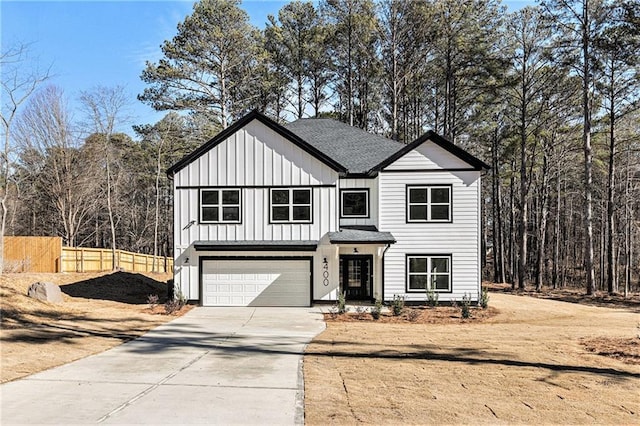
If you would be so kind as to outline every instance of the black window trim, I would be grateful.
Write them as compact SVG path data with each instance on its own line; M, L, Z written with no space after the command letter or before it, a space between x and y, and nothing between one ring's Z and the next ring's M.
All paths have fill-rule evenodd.
M340 219L370 219L370 188L345 188L339 190L340 198ZM366 193L366 215L345 215L343 211L343 194L350 192Z
M242 210L243 201L241 188L211 187L203 187L199 189L198 198L198 218L200 224L242 224L243 211ZM234 191L238 192L238 202L237 207L239 212L237 221L220 220L216 221L203 221L203 207L210 207L215 206L207 204L203 205L202 200L202 195L204 191L214 191L218 192L218 203L216 206L220 208L219 213L219 218L222 218L222 191ZM228 206L236 206L235 204L231 205L225 205Z
M268 193L269 200L268 205L268 213L269 224L279 225L282 224L313 224L313 218L314 214L313 209L313 205L314 193L313 188L306 186L288 186L286 187L270 187ZM290 199L289 205L289 220L285 221L274 221L272 217L272 192L275 190L288 190ZM308 190L310 194L310 201L309 205L310 211L310 216L309 220L299 221L301 220L293 220L293 190Z
M409 268L410 264L409 259L413 257L439 258L448 258L450 271L449 272L449 290L440 290L434 289L434 292L441 294L449 294L453 293L453 277L454 273L453 262L453 253L407 253L405 256L405 289L406 293L411 294L421 293L426 294L426 289L410 289L409 282Z
M406 217L405 219L407 224L443 223L453 223L453 184L407 184L405 191L405 203ZM431 188L447 188L449 191L449 218L446 220L435 220L431 219L421 220L410 219L410 200L409 191L416 188L429 188L428 195L429 198ZM427 204L427 214L429 214L431 203L428 197Z

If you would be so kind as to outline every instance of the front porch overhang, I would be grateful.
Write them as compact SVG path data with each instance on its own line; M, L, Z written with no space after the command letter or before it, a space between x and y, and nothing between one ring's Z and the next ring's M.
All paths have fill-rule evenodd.
M319 242L315 240L284 240L280 241L260 240L241 240L221 241L214 240L210 241L197 241L193 243L195 251L298 251L311 252L316 251Z
M382 232L375 230L367 230L346 228L342 228L339 232L329 232L328 235L330 243L340 245L351 244L384 245L394 244L396 240L390 232Z

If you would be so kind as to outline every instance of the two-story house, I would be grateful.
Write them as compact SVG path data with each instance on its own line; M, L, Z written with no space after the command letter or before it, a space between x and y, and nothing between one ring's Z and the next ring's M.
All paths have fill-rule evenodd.
M427 287L438 293L440 301L460 300L465 294L477 301L480 291L481 175L488 165L433 132L428 132L410 144L402 144L331 119L301 119L283 126L256 111L241 119L171 167L168 172L174 183L174 223L175 283L186 298L207 306L309 306L316 301L333 301L344 291L348 300L372 300L377 297L389 301L396 295L404 296L407 301L425 301Z

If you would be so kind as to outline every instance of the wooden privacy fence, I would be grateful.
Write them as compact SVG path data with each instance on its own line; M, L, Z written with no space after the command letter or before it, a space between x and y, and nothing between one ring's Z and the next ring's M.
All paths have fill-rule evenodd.
M134 272L173 272L173 259L162 256L156 256L130 252L116 249L115 257L116 269L113 263L113 251L109 249L62 247L62 239L58 237L5 236L3 256L4 262L4 271L9 272L99 272L117 269Z
M63 247L61 259L62 269L63 272L93 272L106 271L114 269L113 262L113 251L109 249L81 248ZM172 272L173 268L173 259L168 258L161 256L156 256L130 252L121 250L115 250L115 256L116 268L127 271L136 272ZM154 269L154 257L156 263Z
M3 259L3 269L7 272L59 272L62 247L62 239L59 237L15 236L4 236Z

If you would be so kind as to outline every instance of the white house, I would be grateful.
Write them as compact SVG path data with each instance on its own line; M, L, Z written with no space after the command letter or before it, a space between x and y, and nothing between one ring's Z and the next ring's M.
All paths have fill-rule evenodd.
M431 131L407 145L374 135L331 119L301 119L283 126L257 112L251 112L167 170L174 183L174 225L175 283L186 298L207 306L310 306L313 302L336 300L339 292L345 292L347 300L393 299L394 295L404 296L407 301L425 301L427 287L438 293L440 301L460 300L465 294L477 301L480 290L480 231L481 175L488 165Z

